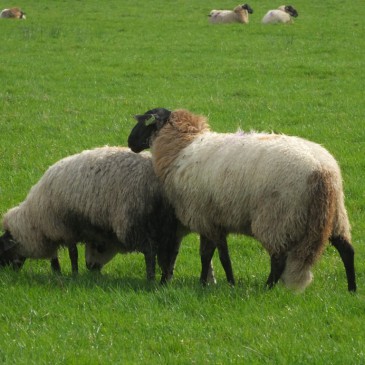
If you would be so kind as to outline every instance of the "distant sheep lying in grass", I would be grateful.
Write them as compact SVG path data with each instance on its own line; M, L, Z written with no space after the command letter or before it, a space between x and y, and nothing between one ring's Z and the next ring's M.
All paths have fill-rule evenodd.
M278 8L279 9L274 10L270 10L266 13L261 22L264 24L268 24L287 23L292 23L293 21L292 17L297 17L298 13L296 9L295 9L290 5L283 5Z
M49 168L37 184L33 186L24 202L8 211L3 218L4 235L0 239L0 266L12 265L20 269L26 258L56 258L59 246L73 247L78 242L86 242L86 263L89 269L99 269L118 252L141 252L145 255L147 278L151 281L155 276L155 261L156 255L162 271L161 283L171 279L181 239L178 235L178 222L171 206L164 197L161 186L153 170L150 154L137 155L126 148L104 147L90 150L62 159ZM88 261L92 254L92 250L100 248L104 257L102 262Z
M0 18L7 18L22 19L26 20L26 14L19 8L14 7L16 8L6 9L2 10L0 14Z
M240 5L236 7L232 10L212 10L209 15L210 22L215 24L220 23L232 23L236 22L245 24L249 24L249 14L253 14L253 9L247 4L243 4L245 5Z
M346 270L349 291L356 291L353 247L350 243L350 226L344 203L341 172L336 161L327 150L317 144L300 138L274 134L241 132L229 134L211 132L206 118L184 110L170 111L161 107L136 116L137 124L130 133L128 144L132 151L139 152L150 147L152 153L154 170L163 184L168 198L173 205L177 216L183 225L205 237L205 246L202 250L202 281L206 276L208 267L215 249L215 244L221 249L220 258L229 281L235 283L229 257L226 237L228 233L243 233L260 241L271 257L271 271L266 284L271 287L281 279L287 287L302 291L312 280L311 268L322 252L328 239L339 252Z

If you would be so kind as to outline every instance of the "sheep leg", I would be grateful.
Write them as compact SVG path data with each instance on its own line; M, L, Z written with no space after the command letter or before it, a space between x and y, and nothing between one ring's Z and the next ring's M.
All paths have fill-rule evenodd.
M207 283L212 284L216 284L216 280L214 271L213 267L213 263L211 260L210 265L207 276Z
M200 238L200 248L201 264L202 266L200 280L201 284L205 286L208 282L212 280L212 276L213 277L213 281L215 281L214 274L211 263L212 258L216 247L214 243L206 237L201 235Z
M68 248L69 257L71 262L72 272L73 273L78 273L78 252L76 244L71 244Z
M356 291L356 283L354 263L354 248L344 237L340 236L330 237L330 241L332 245L336 248L339 253L344 265L346 272L347 279L348 285L348 290L354 292Z
M268 278L266 284L270 290L274 287L274 286L279 280L284 271L286 262L286 255L281 253L277 254L274 254L270 256L271 266L271 270Z
M156 263L155 254L150 252L145 252L144 255L145 259L146 271L147 280L150 281L154 281L155 279L155 275Z
M235 281L232 268L231 261L229 254L227 242L226 238L224 235L218 242L217 246L221 263L225 271L226 277L229 284L234 285L235 285Z
M52 271L56 273L60 273L61 271L61 269L59 261L57 256L56 256L52 258L51 259L51 267Z
M209 276L211 281L215 281L213 268L211 262L216 246L213 241L204 236L201 236L200 241L200 253L201 257L202 269L200 280L204 286L208 281ZM226 237L224 236L217 240L218 242L217 246L221 263L224 269L226 274L227 280L233 286L235 282L230 259Z
M180 245L181 243L181 239L175 240L175 244L168 256L165 260L161 260L161 255L162 254L158 255L158 260L159 264L162 269L162 273L161 277L160 284L165 284L172 279L174 271L176 259L179 252ZM167 260L167 264L163 263Z

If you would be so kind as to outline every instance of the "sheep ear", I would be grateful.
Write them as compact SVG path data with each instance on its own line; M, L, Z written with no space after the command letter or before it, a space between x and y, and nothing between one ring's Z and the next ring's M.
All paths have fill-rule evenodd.
M156 121L156 119L154 115L152 114L144 114L142 115L135 115L134 117L137 121L137 122L145 124L145 126L148 126L154 124Z
M150 115L152 116L144 122L145 126L148 126L156 123L157 120L154 115Z

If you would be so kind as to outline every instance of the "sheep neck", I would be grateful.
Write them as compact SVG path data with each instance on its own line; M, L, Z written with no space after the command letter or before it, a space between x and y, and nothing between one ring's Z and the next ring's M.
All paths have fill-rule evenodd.
M160 131L154 140L152 146L152 151L154 167L156 174L164 182L169 172L169 168L174 161L183 149L187 147L196 138L200 135L210 130L205 117L193 114L185 110L177 110L172 113L169 121Z
M237 18L240 23L244 23L245 24L249 23L248 14L247 10L243 10L245 9L238 11L235 12L237 16Z

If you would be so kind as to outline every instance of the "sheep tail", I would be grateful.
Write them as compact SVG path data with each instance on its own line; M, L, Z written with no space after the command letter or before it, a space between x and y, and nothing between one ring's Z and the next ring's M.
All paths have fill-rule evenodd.
M326 243L330 236L332 231L336 207L336 191L334 181L336 179L330 171L320 170L312 173L309 177L307 182L308 186L309 202L307 224L306 234L288 253L286 264L282 279L287 287L296 291L301 292L311 283L313 276L310 270L323 251Z

